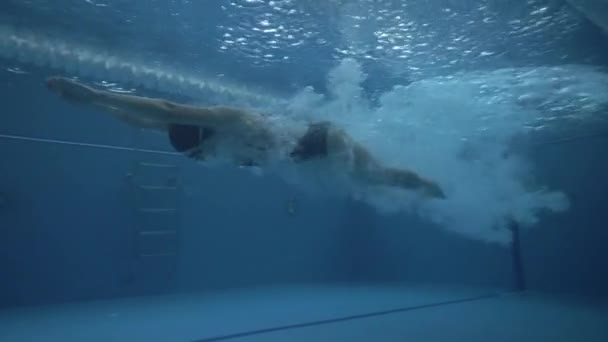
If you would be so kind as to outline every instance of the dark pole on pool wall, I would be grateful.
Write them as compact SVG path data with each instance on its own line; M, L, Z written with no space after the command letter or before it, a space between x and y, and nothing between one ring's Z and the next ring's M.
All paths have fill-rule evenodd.
M514 276L514 291L522 292L526 290L526 284L522 258L521 253L520 228L516 222L511 221L509 228L512 234L511 250L512 264Z

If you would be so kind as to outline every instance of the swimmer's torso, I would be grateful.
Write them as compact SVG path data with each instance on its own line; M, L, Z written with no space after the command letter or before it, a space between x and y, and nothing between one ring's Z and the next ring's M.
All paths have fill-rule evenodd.
M171 144L177 151L197 160L204 160L219 159L229 161L243 166L264 165L274 153L277 145L277 139L267 126L263 123L261 118L247 118L247 120L242 120L227 124L208 126L173 124L168 124L168 133Z
M192 158L199 160L206 160L218 158L231 160L242 166L262 166L272 158L297 162L302 162L327 159L331 156L338 156L349 149L341 135L339 140L334 137L341 134L330 122L318 122L309 124L304 130L295 130L289 135L284 135L275 134L268 123L250 121L225 127L213 127L172 124L168 127L169 138L173 147L178 151ZM335 144L337 139L342 144Z

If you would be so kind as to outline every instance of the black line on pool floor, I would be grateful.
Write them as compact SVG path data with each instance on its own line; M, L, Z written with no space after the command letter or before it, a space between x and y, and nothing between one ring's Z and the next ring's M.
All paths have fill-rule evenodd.
M474 297L452 300L434 303L418 305L386 310L340 317L336 318L320 320L266 328L234 333L199 339L191 342L210 342L221 341L257 335L280 331L315 326L324 325L341 322L393 314L417 310L442 306L451 305L488 299L499 297L508 294L517 293L515 292L501 292L482 295Z

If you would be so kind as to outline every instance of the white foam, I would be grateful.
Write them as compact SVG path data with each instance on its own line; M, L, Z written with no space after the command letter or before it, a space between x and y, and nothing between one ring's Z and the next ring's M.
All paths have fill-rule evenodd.
M347 58L329 73L330 97L322 101L322 96L307 88L295 97L290 108L293 116L316 119L328 118L347 128L348 132L365 145L386 165L410 169L438 182L448 195L447 200L426 200L407 192L392 189L350 188L351 192L383 212L406 211L417 214L454 232L477 240L504 243L510 239L507 223L511 219L526 227L534 225L541 211L562 211L568 208L567 197L557 189L545 189L543 182L533 182L534 170L532 162L516 155L506 154L509 141L531 123L543 118L573 115L571 108L578 108L576 115L586 117L596 114L593 109L608 104L608 76L590 67L576 66L501 69L493 71L467 73L418 81L406 86L398 86L382 95L379 106L373 107L363 99L360 86L365 77L358 63ZM537 101L522 101L521 97L528 94Z

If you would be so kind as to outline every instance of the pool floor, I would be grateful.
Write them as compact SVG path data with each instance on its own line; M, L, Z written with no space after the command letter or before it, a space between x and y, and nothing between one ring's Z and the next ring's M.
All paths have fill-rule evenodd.
M53 306L12 309L0 311L0 341L14 342L29 341L61 342L82 341L175 341L186 342L237 341L242 342L275 341L473 341L567 341L608 342L608 304L567 297L558 297L532 293L520 294L501 293L492 289L453 288L417 285L381 286L337 286L266 287L254 289L144 297L77 303Z

